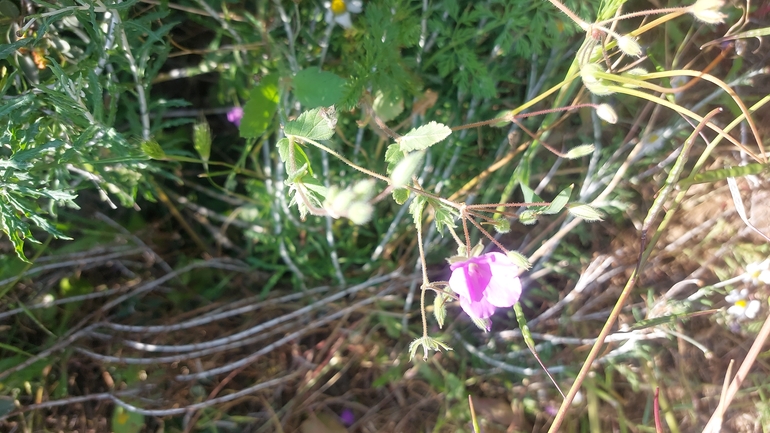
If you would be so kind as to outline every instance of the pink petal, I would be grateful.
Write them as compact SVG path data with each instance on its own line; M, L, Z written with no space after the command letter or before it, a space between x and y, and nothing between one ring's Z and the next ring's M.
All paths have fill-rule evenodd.
M479 301L475 302L464 296L460 296L460 304L464 311L472 318L483 319L491 317L495 311L495 307L483 298Z
M517 278L505 280L497 279L493 277L485 292L485 299L492 305L496 307L505 308L513 306L520 298L522 288L520 280Z
M489 266L485 263L474 258L464 262L455 264L451 266L452 272L449 281L450 288L460 296L464 296L475 302L480 301L484 296L484 291L488 284L491 277Z
M485 297L492 305L503 308L512 306L517 302L521 294L522 288L520 280L518 277L519 268L505 255L500 253L490 253L484 256L487 257L491 273L491 277L485 291Z

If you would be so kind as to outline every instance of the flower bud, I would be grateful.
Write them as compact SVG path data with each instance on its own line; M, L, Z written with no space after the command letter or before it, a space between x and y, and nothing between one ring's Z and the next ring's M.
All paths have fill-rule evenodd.
M525 270L529 270L532 266L532 265L526 256L516 251L509 251L507 254L508 258L518 267Z
M375 181L372 179L366 179L356 183L353 189L354 194L356 195L359 200L363 200L365 201L371 199L375 194Z
M604 103L597 106L596 113L599 118L611 124L614 124L618 121L618 117L615 111L609 104Z
M510 232L511 226L510 222L509 220L505 218L500 218L502 219L498 219L493 222L495 230L498 233L504 234Z
M689 12L699 21L709 24L719 24L723 22L726 17L727 16L719 11L724 6L725 2L722 0L699 0L689 7Z
M348 218L356 225L361 225L367 223L371 220L373 213L373 206L367 202L357 202L350 204L347 214Z
M410 153L400 161L394 169L391 175L392 185L396 187L402 187L407 185L420 164L425 153L424 151Z
M632 37L624 35L617 39L618 44L618 48L626 55L636 57L640 57L642 53L642 49L639 43Z

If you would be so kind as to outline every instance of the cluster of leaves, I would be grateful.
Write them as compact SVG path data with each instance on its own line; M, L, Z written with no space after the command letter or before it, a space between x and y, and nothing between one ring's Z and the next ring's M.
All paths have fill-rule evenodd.
M153 131L167 127L161 121L150 126L148 112L165 104L150 105L137 94L139 86L148 93L145 77L155 75L164 62L168 49L161 39L171 25L156 28L155 22L164 14L149 14L130 21L123 21L134 2L124 2L108 9L74 5L53 8L55 12L26 17L27 26L21 29L15 20L5 20L3 33L11 38L0 54L2 73L0 80L0 126L2 133L0 140L2 191L0 195L0 215L3 230L12 242L19 258L25 260L24 239L34 241L29 222L56 238L67 238L55 225L56 209L63 205L74 207L78 189L98 187L104 200L109 201L114 197L124 206L134 205L148 158L140 147ZM4 0L3 14L19 13ZM61 36L67 32L83 35L78 41Z

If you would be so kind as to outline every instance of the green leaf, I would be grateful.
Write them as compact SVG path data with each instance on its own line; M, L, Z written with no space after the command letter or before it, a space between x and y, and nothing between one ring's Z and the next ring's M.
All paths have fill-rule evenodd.
M0 0L0 16L9 17L7 18L15 19L19 17L20 13L19 9L14 3L9 0Z
M301 139L304 138L312 140L327 140L333 136L337 120L334 108L327 109L321 107L308 111L304 112L294 121L287 122L284 128L284 133Z
M271 120L277 109L279 99L278 74L270 74L262 78L260 84L251 90L249 100L244 107L244 112L240 127L240 135L244 138L255 138L261 136L268 128Z
M444 343L430 337L424 336L413 341L410 345L408 349L410 356L410 362L414 357L418 349L422 346L424 353L424 359L427 359L429 349L435 351L446 350L452 350L449 346Z
M111 426L114 433L137 433L141 431L144 426L145 417L143 415L129 411L120 406L116 406L111 420Z
M545 201L537 195L531 188L523 182L519 183L523 194L523 200L525 203L540 202Z
M387 163L387 174L390 175L401 160L403 160L406 155L400 148L399 144L393 142L386 150L385 156L385 160Z
M425 206L427 202L426 198L421 195L416 195L409 207L409 211L413 218L414 226L419 226L422 224L423 212Z
M573 184L561 191L546 208L542 210L542 213L548 215L559 213L567 204L574 186Z
M194 147L200 156L202 160L207 162L209 160L212 140L211 133L208 122L204 119L201 121L196 123L193 128Z
M405 135L398 139L401 151L405 152L409 152L417 150L423 150L443 140L451 134L451 129L445 125L433 121L418 128L414 129Z
M24 245L23 240L28 237L31 237L31 233L28 225L15 216L15 211L0 201L0 227L9 238L13 245L18 258L27 263L31 263L26 257L23 250Z
M598 210L586 204L576 204L574 205L570 205L567 209L570 214L576 217L578 217L590 222L593 221L602 221L603 214Z
M26 46L33 42L34 38L23 38L12 43L0 45L0 60L3 60L11 54L17 51L18 49Z
M443 233L444 226L455 227L454 216L455 218L455 210L452 208L436 200L430 200L430 202L435 211L435 221L436 227L439 233Z
M313 173L311 168L309 159L301 146L293 142L293 152L290 153L292 141L287 138L282 138L278 143L279 155L286 168L287 176L290 179L294 178L299 171L304 171L312 175Z
M164 159L166 157L165 153L159 143L153 140L149 140L141 142L141 150L148 156L153 159L160 160Z
M595 148L593 144L583 144L569 150L565 156L565 158L570 159L574 159L582 157L588 155L592 154L594 152Z
M293 80L294 94L303 106L307 108L328 107L337 104L343 95L346 83L344 79L331 72L322 71L317 67L309 67L297 73Z
M410 192L408 189L402 188L397 188L392 191L392 196L394 200L397 204L402 205L406 202L409 196Z
M15 96L9 99L5 105L0 106L0 118L4 118L9 113L21 108L29 104L33 101L34 97L33 93L27 93L21 96Z

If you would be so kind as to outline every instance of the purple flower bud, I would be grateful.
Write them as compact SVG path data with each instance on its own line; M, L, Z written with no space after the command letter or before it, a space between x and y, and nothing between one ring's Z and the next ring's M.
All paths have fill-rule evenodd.
M355 416L352 410L346 408L341 412L340 417L341 420L344 425L348 427L355 423Z
M242 107L234 107L227 112L227 117L228 121L229 121L237 126L240 126L241 120L243 116L244 112Z

